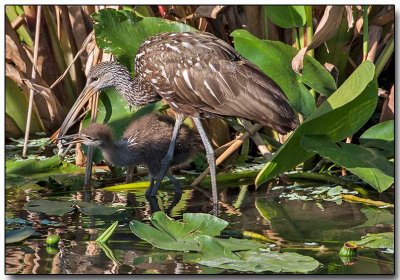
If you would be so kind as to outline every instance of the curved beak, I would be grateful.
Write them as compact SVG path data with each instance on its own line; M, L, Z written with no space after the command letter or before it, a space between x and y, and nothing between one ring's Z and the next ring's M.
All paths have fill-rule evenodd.
M74 123L76 119L80 112L88 102L93 95L97 93L97 90L90 86L86 86L82 91L78 98L68 113L63 123L60 128L58 135L58 138L63 137Z
M70 145L83 142L84 140L84 138L82 134L78 133L75 134L62 136L63 137L59 137L56 139L59 143L61 140L61 144L64 146Z

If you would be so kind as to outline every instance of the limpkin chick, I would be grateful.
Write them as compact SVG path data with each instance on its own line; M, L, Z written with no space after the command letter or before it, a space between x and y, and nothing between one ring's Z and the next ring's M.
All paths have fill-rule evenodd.
M100 149L106 162L112 165L117 166L144 165L148 168L150 180L150 185L148 191L153 187L155 177L161 169L161 162L167 151L170 144L170 139L174 125L174 120L166 116L155 114L149 114L133 121L124 132L122 139L115 141L112 130L108 125L95 123L88 126L79 133L62 138L73 138L73 142L80 142L86 145L95 147ZM172 165L177 165L185 162L198 151L202 151L200 136L184 124L181 127L172 163ZM166 175L174 185L176 193L180 193L181 190L178 182L169 171ZM151 196L156 195L153 192Z

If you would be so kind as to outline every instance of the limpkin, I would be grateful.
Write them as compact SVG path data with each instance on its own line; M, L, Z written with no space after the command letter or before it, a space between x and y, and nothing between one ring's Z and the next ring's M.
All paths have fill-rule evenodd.
M87 84L66 118L60 130L60 135L64 135L84 105L93 94L106 88L114 87L126 100L130 105L138 106L157 101L162 98L167 102L176 114L176 119L168 151L161 163L161 170L156 179L155 187L150 190L150 194L154 195L172 160L179 129L185 117L190 116L197 128L206 150L206 155L210 170L213 197L215 207L217 203L217 191L214 153L200 119L214 115L239 117L257 122L273 128L283 135L294 129L297 124L296 116L285 95L277 84L252 63L244 58L229 44L208 33L200 32L183 32L181 33L162 33L151 37L140 45L135 60L135 78L132 78L128 70L120 64L113 62L100 63L94 66L88 77Z
M149 114L132 121L124 132L122 139L115 141L113 135L113 131L108 125L95 123L88 126L79 133L62 137L70 143L75 143L79 142L100 149L106 162L112 165L117 166L125 167L133 165L146 165L149 172L150 182L149 190L153 188L154 183L154 179L161 169L161 162L168 150L170 143L170 135L172 134L174 126L174 120L170 117L157 114ZM198 151L202 150L200 137L186 125L182 125L180 129L172 162L171 165L177 165L185 162ZM181 189L179 184L172 174L169 170L166 175L173 184L175 188L175 193L181 193Z

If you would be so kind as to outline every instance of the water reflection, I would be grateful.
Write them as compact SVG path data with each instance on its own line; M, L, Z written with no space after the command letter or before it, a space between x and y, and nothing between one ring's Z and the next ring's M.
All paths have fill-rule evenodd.
M110 192L91 188L84 190L59 193L55 196L50 193L41 191L7 191L7 219L20 218L30 223L41 236L30 238L20 243L6 245L6 273L11 274L17 273L28 274L131 274L154 273L229 273L224 270L206 267L185 261L190 257L190 253L162 251L137 238L130 230L128 224L133 218L147 222L149 217L156 210L169 211L170 216L180 219L184 212L195 212L210 213L212 208L210 191L203 189L185 189L180 198L174 196L172 191L160 192L156 199L147 202L143 190L124 192ZM356 239L368 232L377 232L390 231L393 226L393 214L389 210L344 202L340 206L332 202L318 202L323 206L323 210L313 201L295 201L279 198L280 191L260 190L256 193L253 186L225 187L220 193L220 217L230 222L230 230L247 230L266 235L280 242L290 242L300 244L307 242L316 242L324 245L330 250L326 252L301 251L302 254L308 254L324 264L316 273L393 273L393 255L382 253L376 250L365 251L352 266L344 265L337 254L344 241ZM123 207L124 211L115 215L109 216L90 215L79 212L62 216L48 216L42 213L30 212L23 209L29 200L38 198L53 199L60 201L88 201L110 207ZM99 234L112 224L117 219L120 224L105 247L99 246L95 241ZM45 245L45 238L50 233L58 233L62 239L57 248L50 248ZM9 228L19 226L10 224ZM46 219L51 222L42 223Z

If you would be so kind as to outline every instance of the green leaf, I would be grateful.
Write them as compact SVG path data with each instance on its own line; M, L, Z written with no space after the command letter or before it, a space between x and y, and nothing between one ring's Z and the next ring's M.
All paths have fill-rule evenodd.
M390 120L383 122L371 127L361 135L359 140L362 145L368 147L373 147L389 151L391 157L394 155L394 120Z
M150 226L136 220L132 220L129 225L132 232L141 239L146 241L158 248L166 250L185 251L199 251L199 245L194 239L176 240L169 234L168 234Z
M150 36L165 32L175 32L194 31L194 29L188 25L159 18L149 17L141 18L131 11L125 10L103 9L98 12L93 14L92 17L94 21L94 27L97 45L106 52L111 53L117 57L118 61L133 71L134 60L139 46Z
M43 160L39 160L33 159L18 161L7 161L6 166L6 174L31 174L38 173L47 172L52 169L62 166L62 161L59 155L55 155Z
M304 62L304 67L302 76L295 73L292 68L291 63L293 58L297 53L296 49L288 45L281 42L261 40L254 36L245 30L235 30L231 35L234 39L235 48L246 58L258 66L261 70L278 84L286 95L294 109L305 117L308 117L316 108L314 98L305 85L309 86L319 92L328 96L336 90L336 85L334 80L327 70L317 61L311 57L306 56Z
M97 242L101 243L105 243L111 236L115 230L118 224L118 221L115 221L112 225L105 230L96 240Z
M33 234L35 233L35 231L32 227L28 226L25 226L24 228L16 230L6 231L5 236L5 242L6 244L19 242L29 237Z
M115 256L112 250L108 247L106 243L100 242L96 244L98 244L98 245L103 251L108 258L112 261L118 264L119 265L120 263Z
M25 132L28 107L28 101L26 96L23 92L18 86L16 82L8 77L6 77L5 82L5 107L6 113L15 123L21 132ZM40 124L39 119L35 110L33 110L31 126L30 131L31 133L35 132L40 131Z
M269 19L274 23L279 26L283 28L288 28L304 26L306 22L306 16L304 6L292 5L286 5L282 6L278 5L273 5L269 6L265 6L265 11Z
M319 262L313 258L308 256L303 256L296 253L282 253L257 249L242 251L235 253L222 245L219 240L208 236L199 236L195 239L200 242L203 255L200 259L195 262L207 266L233 270L240 271L263 272L267 271L278 272L306 273L315 269L319 266Z
M367 247L367 248L388 249L394 249L394 232L386 232L382 233L379 233L375 234L369 233L361 238L361 240L357 241L349 241L359 246Z
M42 199L43 200L33 200L29 201L25 207L25 210L33 212L41 212L51 216L62 216L68 213L74 212L75 208L73 202L55 201L46 200Z
M387 209L378 208L374 207L369 207L371 208L362 208L361 211L364 215L366 219L366 220L363 224L356 227L356 228L365 227L370 227L382 224L383 225L393 225L394 223L394 215Z
M130 223L131 230L140 238L150 243L158 248L170 250L187 251L198 251L199 247L195 237L202 234L212 236L219 235L221 231L228 225L228 222L212 215L200 213L187 213L183 214L183 221L181 222L176 221L167 216L164 212L160 211L154 213L151 217L151 223L158 229L155 229L141 222L134 220Z
M382 192L391 186L394 182L394 164L381 155L376 151L353 144L339 143L339 146L333 142L326 136L303 136L301 139L301 145L307 149L329 159L335 163L347 169L358 176L363 180L369 184L375 189Z
M370 117L375 109L377 101L377 84L374 78L374 65L368 61L364 61L343 84L337 91L333 94L308 118L296 129L285 143L280 148L275 154L271 162L267 163L258 175L256 179L256 185L258 186L277 175L294 167L311 157L314 153L307 150L300 146L300 141L302 136L307 135L319 134L328 136L334 142L338 142L358 131Z
M331 188L329 189L327 193L328 196L336 196L340 194L342 193L340 192L344 189L340 186L335 186L337 187Z

